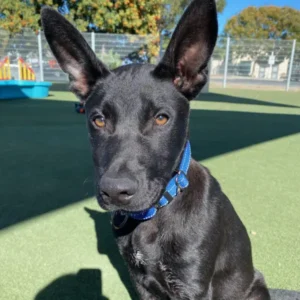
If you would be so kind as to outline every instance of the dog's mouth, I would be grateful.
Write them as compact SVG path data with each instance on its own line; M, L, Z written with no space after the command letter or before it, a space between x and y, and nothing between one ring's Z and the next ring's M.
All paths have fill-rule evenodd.
M138 193L131 198L129 203L125 205L121 204L117 204L113 202L113 200L106 195L99 192L97 194L97 200L99 205L102 209L110 212L121 211L125 213L141 213L146 211L158 203L163 193L165 187L164 187L160 181L159 185L157 181L156 181L153 188L152 188L146 192L142 193Z

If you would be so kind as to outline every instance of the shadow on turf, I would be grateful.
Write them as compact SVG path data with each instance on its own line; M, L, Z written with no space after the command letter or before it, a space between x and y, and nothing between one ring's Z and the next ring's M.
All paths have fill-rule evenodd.
M300 292L298 291L293 291L277 289L270 289L271 299L272 300L300 300Z
M110 223L110 213L102 213L88 208L84 208L94 222L95 226L95 230L97 239L97 248L99 253L107 255L113 267L116 269L123 284L126 287L131 299L134 300L139 300L132 285L126 265L120 254L113 235L112 230Z
M69 87L69 83L53 83L50 89L50 92L54 92L58 91L63 92L68 92L70 90Z
M94 196L93 171L92 158L87 133L84 116L74 112L74 102L39 100L16 100L0 102L0 138L1 142L0 153L1 161L0 200L0 229L85 199ZM192 110L191 115L191 121L190 128L193 157L199 161L254 145L300 132L300 115L288 115L257 113L204 110Z
M0 102L0 137L1 141L0 154L1 158L0 185L0 229L71 204L94 195L92 158L87 134L84 116L75 113L74 102L40 100L15 100Z
M93 167L84 116L74 113L74 102L39 100L0 101L0 133L1 145L0 149L1 165L0 196L0 229L85 199L94 195L93 180ZM300 115L286 115L274 114L203 110L192 110L191 115L191 139L194 159L203 160L254 145L300 132ZM109 215L92 211L88 211L95 223L99 252L108 256L112 264L118 272L123 283L128 289L131 299L135 299L135 295L130 282L126 267L119 254L110 229ZM77 282L78 275L69 275L59 279L39 293L37 300L44 300L49 291L60 284L69 286L69 282Z
M295 134L300 132L300 115L269 114L261 113L235 112L227 111L205 110L192 110L190 118L190 131L193 157L198 160L202 160L265 142L290 135Z
M108 300L110 299L102 295L102 280L101 271L98 269L82 269L76 274L72 274L63 276L55 280L43 289L36 295L35 300Z
M237 97L236 97L229 95L213 93L210 93L206 94L199 94L196 100L195 101L215 102L222 103L244 104L251 105L256 105L269 106L278 107L295 108L299 108L300 106L300 105L298 106L283 104L272 102L268 102L254 99L246 98L247 94L245 94L245 98Z

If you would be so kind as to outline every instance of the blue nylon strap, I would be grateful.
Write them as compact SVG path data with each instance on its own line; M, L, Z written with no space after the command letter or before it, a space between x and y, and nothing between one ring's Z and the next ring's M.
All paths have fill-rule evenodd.
M119 212L124 215L129 215L131 218L142 221L150 219L155 216L158 210L159 209L169 204L172 199L177 196L180 191L188 187L189 183L188 179L186 175L188 171L190 165L191 157L191 148L189 140L186 145L180 165L176 175L170 180L163 195L156 205L144 211L138 212Z

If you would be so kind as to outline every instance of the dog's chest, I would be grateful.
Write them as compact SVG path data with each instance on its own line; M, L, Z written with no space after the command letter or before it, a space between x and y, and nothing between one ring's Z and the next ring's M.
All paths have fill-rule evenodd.
M162 258L161 244L158 241L159 235L157 227L154 225L146 228L141 224L140 228L136 229L130 234L126 236L117 239L118 245L121 253L125 260L126 260L130 267L135 268L149 268L158 263Z
M172 257L172 253L168 250L166 245L162 243L159 234L154 230L148 230L146 231L140 231L117 240L120 250L123 257L126 261L134 281L148 290L151 290L155 285L155 290L161 291L162 299L166 299L172 295L182 295L180 299L186 299L186 286L180 277L174 263L176 259Z
M132 254L130 258L131 264L136 267L141 267L143 266L145 268L148 266L146 265L152 263L150 262L148 257L146 257L146 255L139 250L136 249L132 251Z

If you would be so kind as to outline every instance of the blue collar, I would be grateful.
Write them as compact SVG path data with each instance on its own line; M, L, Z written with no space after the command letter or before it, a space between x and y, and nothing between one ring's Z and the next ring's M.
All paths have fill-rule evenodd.
M123 217L118 223L120 223L114 228L118 229L125 225L126 221L127 221L128 217L132 218L136 220L143 221L148 220L154 217L159 209L167 205L184 189L188 187L189 183L187 176L187 173L190 165L191 157L191 148L190 143L188 140L182 157L182 159L179 168L176 172L176 174L169 182L163 195L160 199L155 205L148 209L143 211L137 212L132 212L118 211L114 213L113 219L118 215ZM121 220L121 226L120 224Z

